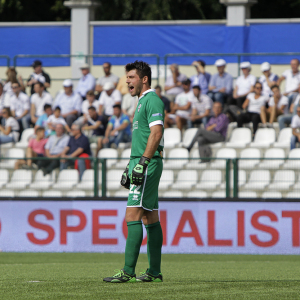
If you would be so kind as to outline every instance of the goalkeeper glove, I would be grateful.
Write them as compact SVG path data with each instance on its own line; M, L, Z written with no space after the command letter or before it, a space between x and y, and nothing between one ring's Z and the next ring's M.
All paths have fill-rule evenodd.
M128 163L122 175L120 183L124 188L129 189L130 187L130 180L128 175L129 167L129 163Z
M138 186L142 184L146 170L150 162L150 159L146 157L142 156L140 159L139 163L133 168L130 179L131 184L136 185Z

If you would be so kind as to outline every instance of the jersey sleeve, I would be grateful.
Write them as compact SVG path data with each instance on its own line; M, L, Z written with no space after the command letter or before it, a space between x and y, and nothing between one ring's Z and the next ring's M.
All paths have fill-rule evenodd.
M155 125L163 125L164 123L164 105L161 99L160 98L155 96L156 97L151 97L147 103L147 118L149 126L150 127L154 126Z

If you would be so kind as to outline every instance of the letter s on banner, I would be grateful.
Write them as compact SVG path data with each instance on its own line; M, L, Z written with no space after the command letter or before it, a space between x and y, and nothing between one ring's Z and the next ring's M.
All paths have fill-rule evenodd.
M36 210L32 212L31 212L28 217L28 223L33 227L42 230L46 231L48 233L48 237L44 239L37 239L34 235L34 233L27 233L28 240L35 244L40 245L45 245L50 243L54 240L55 233L54 229L49 225L43 224L36 221L35 218L38 215L43 215L45 216L47 220L53 220L54 218L51 212L50 212L46 210Z
M250 238L253 243L258 246L263 247L269 247L273 246L278 242L279 238L279 234L277 230L275 228L259 223L258 219L262 216L265 216L270 218L270 220L274 222L279 220L278 219L277 217L273 212L269 211L264 210L254 213L251 219L251 223L253 227L257 229L268 233L272 236L271 240L265 242L258 239L257 235L250 235Z

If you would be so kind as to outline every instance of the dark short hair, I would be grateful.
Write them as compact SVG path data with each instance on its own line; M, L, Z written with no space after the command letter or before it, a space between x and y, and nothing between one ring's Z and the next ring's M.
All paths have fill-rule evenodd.
M119 108L121 111L121 105L120 104L116 104L112 106L114 107L112 108Z
M55 107L54 111L57 110L61 111L61 110L60 106L56 106L58 107Z
M148 63L141 61L136 61L132 63L128 63L125 67L126 72L128 72L132 70L135 70L139 77L141 79L146 76L148 77L148 82L151 87L151 69Z
M40 132L41 131L45 131L45 128L43 127L39 127L36 129L36 133Z
M51 108L51 105L49 104L45 104L44 107L44 111L49 108Z
M255 86L258 84L260 84L263 90L263 86L261 82L260 81L256 81L254 85Z
M201 90L201 87L199 85L195 85L191 88Z
M276 84L272 86L271 89L272 90L275 88L280 89L278 85Z
M96 111L96 108L94 106L90 106L89 108L88 106L88 110L91 110Z
M89 90L88 92L87 90L86 96L95 96L95 94L94 90Z
M103 65L106 64L110 65L108 66L111 67L111 63L109 62L104 62Z
M197 60L198 63L203 67L207 66L206 65L206 63L202 60Z
M40 87L44 87L44 84L42 82L38 81L34 84L38 84Z
M160 85L156 85L155 88L155 89L159 89L162 90L162 87Z
M186 85L190 85L191 84L191 80L189 79L185 79L187 80L183 80L182 83L182 84Z
M3 110L6 110L8 114L9 117L13 116L12 115L10 107L3 107Z

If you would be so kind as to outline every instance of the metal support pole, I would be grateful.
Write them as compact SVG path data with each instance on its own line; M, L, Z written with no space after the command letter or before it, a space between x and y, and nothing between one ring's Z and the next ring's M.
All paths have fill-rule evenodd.
M98 173L99 168L98 163L98 157L96 157L93 159L94 165L94 197L98 197L98 189L99 191L98 182L99 182L98 177L99 171Z
M231 159L226 159L226 198L230 198L230 171L231 163Z
M234 198L238 197L238 161L239 161L238 159L234 159L233 162L233 196Z
M106 197L106 170L107 172L106 163L106 159L101 159L102 169L102 197Z

